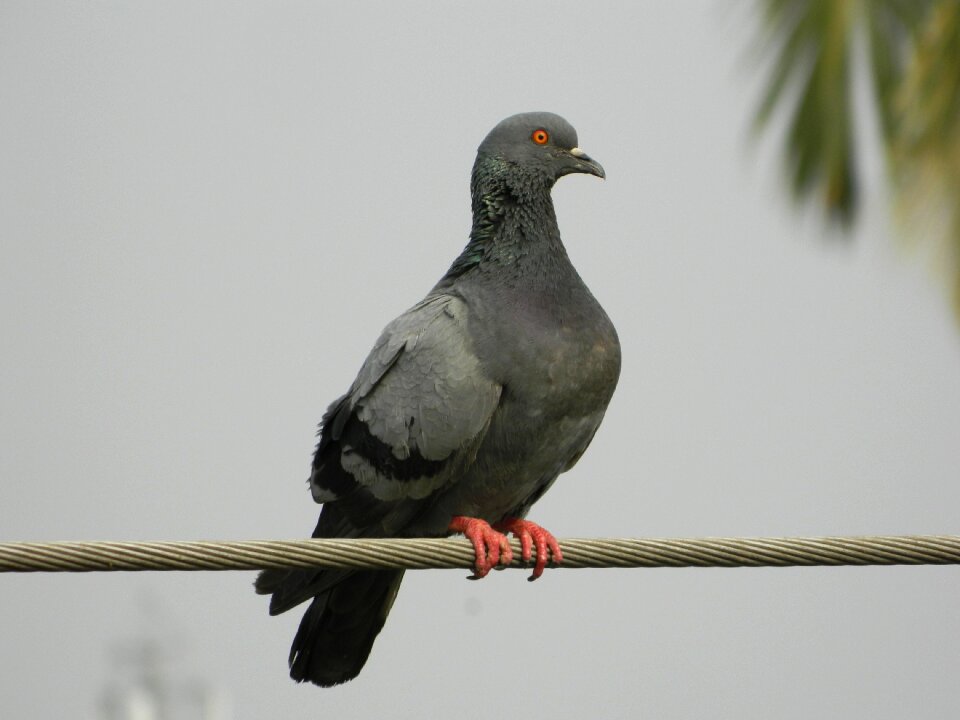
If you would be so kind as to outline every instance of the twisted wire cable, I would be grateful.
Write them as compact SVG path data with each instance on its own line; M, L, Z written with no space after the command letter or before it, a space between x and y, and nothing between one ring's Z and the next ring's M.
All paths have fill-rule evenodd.
M375 569L408 569L473 568L475 556L471 543L462 538L419 539L328 539L244 541L85 542L0 542L0 572L44 572L245 570L316 567ZM901 536L800 537L788 538L576 538L559 541L564 557L562 568L863 566L868 565L927 565L960 564L960 535L909 535ZM531 567L520 560L519 544L513 540L514 568Z

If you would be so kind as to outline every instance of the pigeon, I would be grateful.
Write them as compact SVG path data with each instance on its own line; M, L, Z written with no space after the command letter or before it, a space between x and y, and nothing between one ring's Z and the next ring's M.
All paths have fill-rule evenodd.
M612 322L573 267L561 239L550 191L559 177L578 172L605 178L603 167L578 147L577 132L563 117L545 111L514 115L498 123L479 146L471 178L473 224L467 245L428 295L385 327L348 392L331 404L322 418L309 484L314 501L323 504L313 538L442 537L461 532L473 543L475 579L513 560L507 532L519 538L523 561L534 564L531 580L541 576L548 562L562 563L562 553L554 535L525 518L532 505L581 457L598 429L619 378L621 360L619 340ZM258 593L271 594L270 615L282 613L312 598L295 635L289 658L291 678L329 688L358 676L397 596L404 571L345 569L263 570L254 584Z

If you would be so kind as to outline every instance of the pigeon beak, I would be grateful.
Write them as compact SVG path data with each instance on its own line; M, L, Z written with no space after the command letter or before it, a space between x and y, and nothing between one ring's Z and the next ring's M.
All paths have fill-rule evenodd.
M568 172L578 172L591 174L603 179L605 178L605 172L602 166L585 153L582 149L575 147L569 150L570 155L574 157L574 163Z

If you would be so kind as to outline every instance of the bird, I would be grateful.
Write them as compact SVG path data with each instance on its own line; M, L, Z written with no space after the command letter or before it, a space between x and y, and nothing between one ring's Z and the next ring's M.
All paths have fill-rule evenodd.
M581 457L597 431L618 382L621 364L620 340L612 322L572 265L561 238L551 192L558 178L577 173L606 178L603 167L579 148L576 131L563 117L546 111L511 115L497 124L479 145L471 176L472 226L466 246L426 297L386 326L347 392L330 405L321 419L309 483L313 500L322 505L313 538L442 537L460 533L469 538L475 551L474 579L513 561L508 532L520 539L522 560L534 563L531 580L541 576L548 562L562 563L562 552L554 535L525 517L533 504ZM271 616L311 600L290 647L289 668L292 679L328 688L354 679L364 666L398 592L403 570L321 569L262 570L255 583L256 592L270 595Z

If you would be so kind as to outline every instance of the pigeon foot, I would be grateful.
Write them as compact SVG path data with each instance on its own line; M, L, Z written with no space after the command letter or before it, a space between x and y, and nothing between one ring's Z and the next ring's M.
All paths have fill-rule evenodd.
M560 564L563 559L559 543L551 533L535 523L518 518L509 518L494 525L495 529L504 532L512 532L521 542L521 557L524 562L530 562L532 546L536 548L536 558L533 573L527 580L534 581L542 575L548 560L548 552L553 563Z
M480 579L486 576L492 568L499 564L509 565L512 561L513 557L508 538L503 533L496 530L488 523L481 519L463 516L454 516L448 527L449 531L462 533L472 542L475 553L475 571L471 579Z

